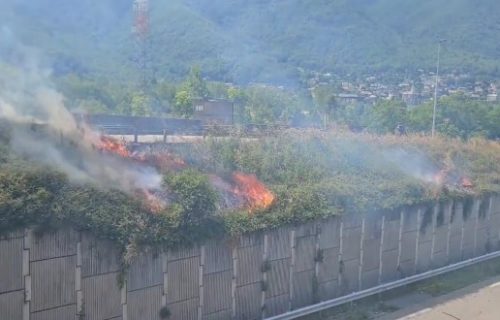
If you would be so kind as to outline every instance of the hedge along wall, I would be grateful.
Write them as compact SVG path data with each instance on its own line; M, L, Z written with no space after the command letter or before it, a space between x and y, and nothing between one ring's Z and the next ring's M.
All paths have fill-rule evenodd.
M97 239L91 235L67 229L39 235L29 229L11 234L0 241L0 315L6 319L54 320L81 319L120 319L127 320L160 319L160 311L174 319L260 319L371 287L500 249L500 195L438 204L406 208L400 211L335 217L294 227L285 227L267 232L245 235L238 238L218 242L212 241L193 248L164 252L156 248L140 252L124 276L120 271L120 253L113 243Z

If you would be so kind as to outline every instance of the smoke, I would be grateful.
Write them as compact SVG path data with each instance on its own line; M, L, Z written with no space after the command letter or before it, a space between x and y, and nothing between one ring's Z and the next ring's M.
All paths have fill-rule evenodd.
M0 117L13 124L11 133L10 146L15 153L23 157L54 168L65 173L72 182L79 183L93 183L105 188L117 188L127 192L134 192L138 189L152 189L159 188L161 184L161 176L154 168L138 164L103 153L98 151L98 147L101 141L98 133L82 125L78 125L70 111L64 106L64 97L56 91L50 81L50 71L38 67L35 51L12 41L12 35L4 30L0 35L0 42L9 37L10 48L8 57L0 53L0 65L9 65L13 71L6 74L0 73ZM12 61L11 56L16 56L16 63L12 65Z
M400 148L394 148L394 149L383 150L383 157L393 166L403 173L416 179L429 183L434 182L434 177L441 170L424 154L416 150L408 150Z

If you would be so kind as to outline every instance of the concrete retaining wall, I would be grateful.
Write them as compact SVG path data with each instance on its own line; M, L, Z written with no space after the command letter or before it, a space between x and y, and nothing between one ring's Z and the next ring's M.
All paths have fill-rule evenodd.
M211 241L201 246L177 251L146 250L140 253L131 265L125 277L121 277L119 252L113 243L71 230L61 230L52 233L38 234L29 229L0 238L0 314L2 319L62 320L73 319L105 320L116 319L130 320L159 319L160 309L169 310L170 319L260 319L392 281L500 249L500 196L479 199L441 203L431 206L418 206L393 212L375 213L363 216L347 215L267 232L245 235L237 239L217 242Z

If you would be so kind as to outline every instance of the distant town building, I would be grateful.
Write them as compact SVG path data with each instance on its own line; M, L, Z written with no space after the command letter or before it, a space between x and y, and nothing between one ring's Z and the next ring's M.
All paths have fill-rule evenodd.
M406 103L409 106L414 106L420 104L422 101L421 95L417 93L413 85L409 91L405 91L401 93L401 97L402 101Z
M347 104L354 103L362 99L363 98L356 94L352 94L343 93L336 95L337 100L341 103Z
M491 93L493 94L488 94L486 100L489 102L496 102L498 99L498 95L495 93Z
M221 99L194 99L193 102L194 110L193 119L202 121L205 124L230 125L234 123L234 106L232 102L227 100Z

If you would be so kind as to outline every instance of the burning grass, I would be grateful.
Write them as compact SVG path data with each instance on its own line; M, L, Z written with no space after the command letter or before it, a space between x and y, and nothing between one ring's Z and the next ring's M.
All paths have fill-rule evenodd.
M441 138L380 136L333 132L307 132L289 131L275 136L258 140L241 138L208 139L195 143L176 145L157 144L134 146L106 137L93 140L93 148L86 150L59 140L57 145L73 155L68 161L76 161L74 165L84 171L88 166L80 159L87 157L107 165L106 175L113 168L128 178L116 180L132 184L128 189L119 184L100 184L101 179L109 176L92 175L94 180L75 181L67 174L61 174L59 168L51 168L50 163L38 164L33 159L25 160L22 155L7 148L0 158L0 231L32 224L46 226L69 224L117 240L125 246L129 243L164 243L176 245L215 236L248 232L339 214L362 214L377 210L391 210L399 207L451 197L461 197L500 192L500 145L496 142L481 140L460 141ZM163 176L163 182L156 182L157 176Z

